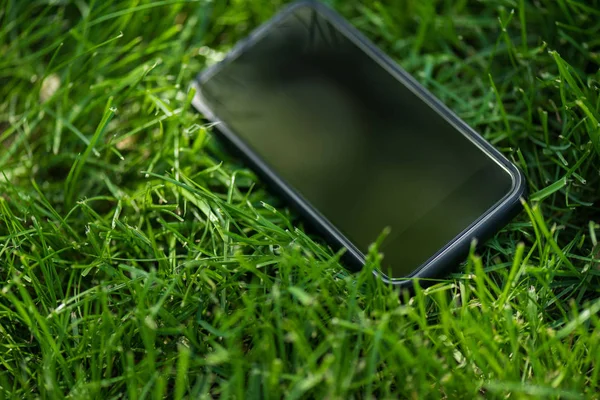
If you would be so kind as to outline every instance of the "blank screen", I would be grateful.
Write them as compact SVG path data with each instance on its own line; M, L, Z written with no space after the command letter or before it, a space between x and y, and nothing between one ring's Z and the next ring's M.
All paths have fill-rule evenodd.
M307 7L297 9L273 25L254 42L245 46L200 80L200 89L207 107L300 194L364 253L386 227L391 229L380 250L384 253L383 270L389 277L396 278L409 275L483 215L510 191L512 184L511 176L483 151L385 69L376 59L361 49L315 10Z

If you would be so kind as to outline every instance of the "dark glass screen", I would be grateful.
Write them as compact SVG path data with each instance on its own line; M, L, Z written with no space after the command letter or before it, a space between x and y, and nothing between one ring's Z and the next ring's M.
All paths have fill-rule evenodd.
M256 41L241 48L239 52L201 80L200 87L205 103L228 128L241 138L273 169L317 209L364 253L386 227L392 228L382 247L385 268L394 277L406 277L480 217L511 190L510 174L385 69L376 59L363 51L326 19L311 8L299 8L273 26Z

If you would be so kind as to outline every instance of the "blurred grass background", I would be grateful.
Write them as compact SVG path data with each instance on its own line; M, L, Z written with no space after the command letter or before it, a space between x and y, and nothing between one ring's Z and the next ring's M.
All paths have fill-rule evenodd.
M460 272L409 298L371 278L372 262L358 276L345 272L330 249L303 233L301 222L267 192L254 175L221 149L201 116L192 110L188 83L207 64L217 62L234 43L281 8L283 1L215 0L182 1L0 0L0 375L0 397L13 398L325 398L597 398L599 390L600 338L600 249L597 238L600 191L600 2L577 0L535 1L516 0L456 1L431 0L339 1L328 2L524 170L532 197L523 214L469 258Z

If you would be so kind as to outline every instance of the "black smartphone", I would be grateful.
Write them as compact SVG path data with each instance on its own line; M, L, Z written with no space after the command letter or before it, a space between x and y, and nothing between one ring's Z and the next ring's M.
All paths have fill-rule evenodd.
M199 74L194 84L196 91L194 106L216 125L220 137L335 249L346 248L344 262L350 270L363 266L368 248L386 228L390 230L379 248L384 256L376 275L388 282L402 286L411 285L412 280L439 277L457 266L466 255L474 238L483 241L507 223L520 209L525 187L523 176L516 167L333 10L316 1L303 1L289 6L234 47L222 61Z

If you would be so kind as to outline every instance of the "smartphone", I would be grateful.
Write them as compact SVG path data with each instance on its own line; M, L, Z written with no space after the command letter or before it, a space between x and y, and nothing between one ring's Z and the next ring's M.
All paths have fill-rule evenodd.
M474 238L482 242L506 224L521 210L521 199L525 194L525 182L518 168L425 89L413 78L334 11L317 1L302 1L289 6L234 47L223 60L200 73L194 83L196 92L193 104L208 119L216 123L219 137L231 148L334 249L346 249L343 263L352 271L363 266L370 246L384 231L388 232L379 248L383 256L375 275L387 282L401 286L411 286L414 280L440 277L458 266L467 254Z

